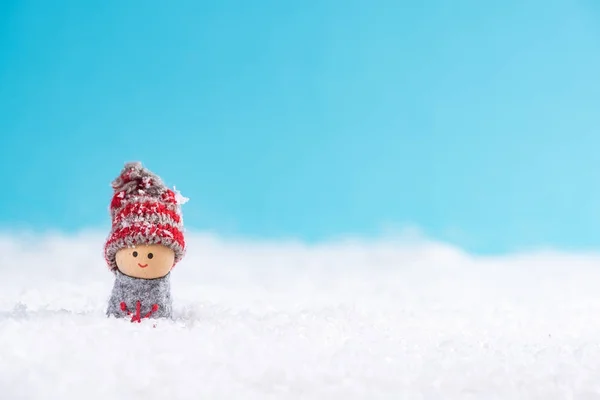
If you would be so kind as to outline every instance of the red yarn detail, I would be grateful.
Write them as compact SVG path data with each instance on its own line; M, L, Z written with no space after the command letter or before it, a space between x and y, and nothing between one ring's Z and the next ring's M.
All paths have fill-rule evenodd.
M132 323L135 322L141 323L141 320L145 318L149 318L153 313L157 312L159 308L159 304L153 304L150 311L142 317L141 312L141 302L138 300L136 303L136 311L134 315L132 316L131 321ZM121 310L127 313L127 315L132 315L132 313L128 310L125 302L121 302L120 305Z
M120 305L121 310L127 313L127 315L131 315L131 312L128 310L125 302L121 302Z
M132 317L131 321L132 323L135 322L141 323L141 302L138 300L136 303L136 312L134 316Z
M130 178L132 171L133 173L133 169L129 169L122 174L120 178L123 183L127 183L131 181L131 176Z
M174 211L169 209L165 204L158 203L158 202L147 201L140 203L129 203L116 215L113 221L113 226L119 224L122 220L131 215L161 214L167 215L176 223L180 223L181 219L180 215Z
M142 235L147 237L150 236L156 236L162 239L170 239L178 243L183 249L185 246L184 234L177 228L173 226L161 224L153 225L146 225L136 224L134 225L125 227L114 232L107 242L106 247L110 246L114 242L130 236Z
M150 312L149 312L142 318L149 318L154 312L158 311L159 307L158 304L153 304Z
M110 207L112 208L110 209L115 209L121 207L122 202L124 197L124 192L120 191L120 192L115 193L111 201Z
M164 192L161 196L161 198L164 202L168 203L175 204L177 203L176 196L174 192L172 190L168 189L168 190Z

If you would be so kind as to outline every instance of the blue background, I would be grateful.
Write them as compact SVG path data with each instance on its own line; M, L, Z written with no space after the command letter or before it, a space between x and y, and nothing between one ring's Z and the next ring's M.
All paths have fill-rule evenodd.
M0 229L75 230L108 227L109 185L125 161L139 160L192 200L183 208L187 228L257 238L299 238L310 242L348 235L373 237L408 226L419 226L425 234L485 254L548 246L566 249L592 249L600 245L600 3L593 1L354 1L140 1L64 2L0 1L0 182Z

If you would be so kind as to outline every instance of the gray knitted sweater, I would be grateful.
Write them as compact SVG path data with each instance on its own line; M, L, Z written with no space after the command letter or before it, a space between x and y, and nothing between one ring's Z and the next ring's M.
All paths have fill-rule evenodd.
M170 291L170 273L161 278L153 279L148 279L136 278L125 275L118 270L115 270L115 280L110 299L108 304L107 315L119 318L131 317L131 322L140 322L145 318L172 318L172 301Z

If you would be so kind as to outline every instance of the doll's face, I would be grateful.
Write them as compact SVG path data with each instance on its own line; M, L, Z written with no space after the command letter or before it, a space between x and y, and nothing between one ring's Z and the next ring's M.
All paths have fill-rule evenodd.
M168 274L174 264L174 251L167 247L159 244L151 245L138 245L134 247L121 249L116 254L116 262L119 270L125 275L137 278L150 279L160 278Z

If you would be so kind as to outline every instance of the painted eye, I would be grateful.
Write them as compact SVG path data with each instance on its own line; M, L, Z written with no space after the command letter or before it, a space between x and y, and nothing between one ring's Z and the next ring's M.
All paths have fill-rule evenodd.
M135 251L132 253L133 257L137 257L138 256L138 252L136 251Z
M148 259L152 259L153 257L153 253L148 253Z

